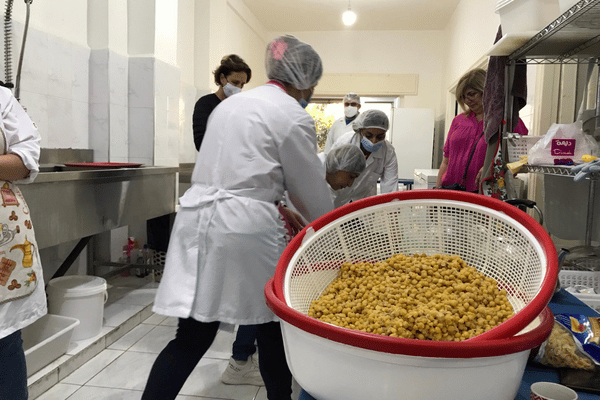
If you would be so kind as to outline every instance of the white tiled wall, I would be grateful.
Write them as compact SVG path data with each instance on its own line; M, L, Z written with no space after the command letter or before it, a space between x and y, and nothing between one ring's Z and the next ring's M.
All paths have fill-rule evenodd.
M196 89L191 85L182 85L180 68L151 56L130 57L107 49L93 49L29 27L21 76L21 102L37 125L42 136L42 148L82 148L94 150L94 162L137 162L149 165L178 166L180 161L181 139L186 138L187 144L193 146L191 116L196 98ZM15 81L24 25L13 21L12 81ZM190 162L195 162L195 150L189 153ZM3 52L4 43L0 43Z
M88 124L89 120L89 66L90 52L89 48L70 42L37 30L30 27L28 32L21 74L20 97L21 102L37 125L42 136L42 147L62 148L66 147L81 148L89 148ZM13 21L12 82L16 81L18 64L23 34L23 25ZM1 79L7 80L4 74Z
M155 63L155 91L154 95L155 103L155 113L156 119L155 126L156 130L155 141L155 164L167 166L179 166L179 110L180 88L180 69L157 59Z
M129 161L139 163L148 164L153 165L154 159L155 117L154 112L155 100L154 102L155 83L154 79L155 61L154 57L130 57L128 75L129 79L128 92L128 121Z
M196 88L192 85L181 83L179 105L179 119L180 123L179 128L179 157L180 163L195 163L197 154L193 138L192 120L195 103L200 96L197 92Z

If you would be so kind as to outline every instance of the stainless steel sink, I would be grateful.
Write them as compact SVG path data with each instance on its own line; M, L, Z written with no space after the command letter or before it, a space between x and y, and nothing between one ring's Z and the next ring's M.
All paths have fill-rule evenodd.
M153 166L137 168L105 169L73 168L58 164L43 164L34 183L19 185L30 209L39 249L79 239L113 229L175 212L177 199L177 167L159 167Z

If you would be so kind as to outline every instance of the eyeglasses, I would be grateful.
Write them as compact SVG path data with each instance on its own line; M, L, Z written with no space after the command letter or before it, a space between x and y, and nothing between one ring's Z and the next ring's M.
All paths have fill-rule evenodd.
M464 97L465 99L474 100L482 96L482 92L474 90L470 90L464 93Z

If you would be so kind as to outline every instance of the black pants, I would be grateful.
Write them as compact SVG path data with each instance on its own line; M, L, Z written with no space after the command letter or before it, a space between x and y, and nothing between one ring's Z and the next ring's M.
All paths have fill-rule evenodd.
M211 345L218 331L219 322L204 323L189 318L179 320L176 336L160 353L151 370L143 395L141 400L169 400L174 399L197 364ZM272 322L258 325L257 344L259 355L259 366L269 400L291 400L291 391L292 375L287 365L280 326L278 322Z

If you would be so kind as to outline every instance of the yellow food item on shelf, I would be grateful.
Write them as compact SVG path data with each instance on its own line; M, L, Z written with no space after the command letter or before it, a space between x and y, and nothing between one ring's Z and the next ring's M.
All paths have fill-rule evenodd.
M312 302L308 315L333 325L362 331L403 338L455 341L465 340L482 333L502 323L515 314L504 289L500 290L495 280L484 275L455 255L420 255L408 256L399 253L384 261L373 264L368 262L344 263L340 268L338 275L318 298Z
M527 164L527 156L520 156L520 160L515 162L509 163L507 165L508 168L512 174L515 174L519 172L522 166Z
M593 156L588 154L586 154L581 157L583 162L590 162L598 158L598 157Z

